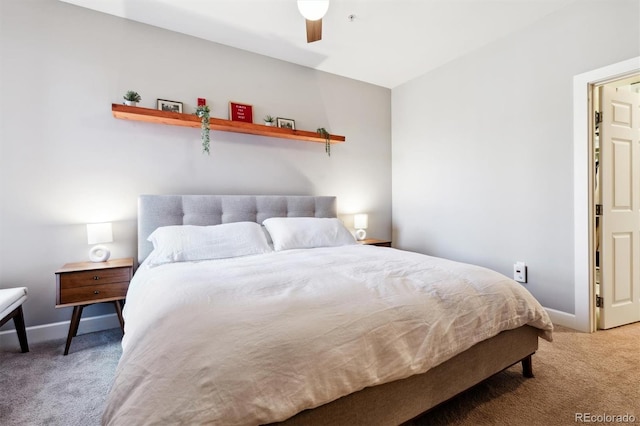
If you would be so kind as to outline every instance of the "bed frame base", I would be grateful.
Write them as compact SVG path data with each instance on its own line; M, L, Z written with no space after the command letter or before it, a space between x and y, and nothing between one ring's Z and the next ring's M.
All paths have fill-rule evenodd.
M275 424L284 426L299 425L372 425L397 425L413 419L497 373L521 361L524 377L533 377L532 366L532 356L538 348L538 331L532 327L524 326L517 329L505 331L494 337L477 344L466 351L422 374L364 389L313 409L306 410L282 422Z

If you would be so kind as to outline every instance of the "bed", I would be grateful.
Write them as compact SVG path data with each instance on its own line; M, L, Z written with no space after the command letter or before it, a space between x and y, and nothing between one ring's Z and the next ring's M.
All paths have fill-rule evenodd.
M508 278L484 268L390 248L359 245L338 220L335 196L143 195L139 197L138 240L138 268L131 282L124 311L125 329L123 352L103 417L103 424L178 424L391 425L406 422L515 363L522 362L524 376L532 376L531 357L537 348L539 336L550 341L553 327L546 312L524 288Z

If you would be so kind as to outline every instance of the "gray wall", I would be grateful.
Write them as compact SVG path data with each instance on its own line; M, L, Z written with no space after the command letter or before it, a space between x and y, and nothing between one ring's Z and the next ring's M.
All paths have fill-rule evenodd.
M0 15L0 206L0 287L27 286L31 295L24 308L27 326L70 320L71 308L55 310L55 270L67 262L88 260L85 223L99 221L114 221L114 243L110 244L113 257L135 256L136 196L142 193L273 194L337 195L339 214L349 226L354 212L369 212L371 237L391 237L391 90L321 72L51 0L2 0ZM122 94L132 88L142 95L141 106L154 108L157 98L183 101L187 112L194 112L197 97L204 97L212 107L212 116L228 119L228 100L252 104L256 121L266 114L295 119L297 128L312 131L321 126L348 139L345 144L334 145L330 159L320 144L212 131L211 157L201 153L199 130L119 120L111 117L111 102L122 103ZM114 312L107 304L87 308L84 317Z
M392 177L394 241L398 247L486 266L511 276L513 263L521 259L529 265L529 283L525 285L545 307L574 314L573 207L573 141L572 80L575 75L640 55L640 2L636 0L578 1L527 28L392 90Z

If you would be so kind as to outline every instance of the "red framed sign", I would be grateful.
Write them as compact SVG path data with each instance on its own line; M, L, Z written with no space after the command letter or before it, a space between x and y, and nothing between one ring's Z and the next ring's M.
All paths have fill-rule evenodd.
M251 123L253 122L252 111L252 105L243 104L235 102L229 102L229 116L231 121L239 121L244 122Z

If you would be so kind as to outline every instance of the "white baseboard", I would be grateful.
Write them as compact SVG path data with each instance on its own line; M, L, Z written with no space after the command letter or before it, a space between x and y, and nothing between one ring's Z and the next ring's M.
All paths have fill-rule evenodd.
M569 328L579 330L576 324L576 318L575 314L571 314L561 311L556 310L549 308L544 308L549 315L554 325L558 325Z
M59 322L29 327L26 328L28 344L33 344L67 337L70 325L70 321ZM78 335L115 328L119 328L120 324L116 313L83 318L81 318L78 330ZM14 345L19 348L19 343L16 331L14 329L0 332L0 347L7 347L10 345Z

